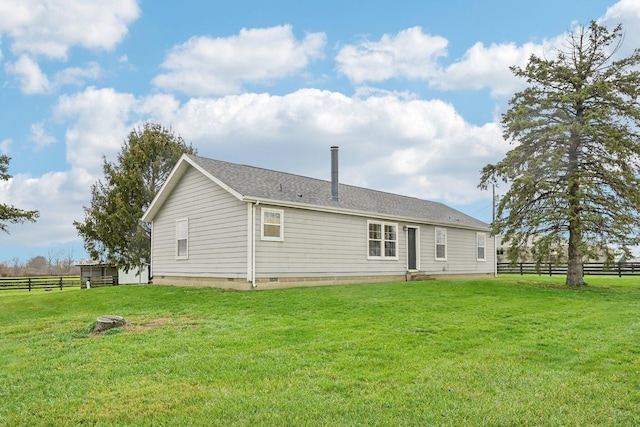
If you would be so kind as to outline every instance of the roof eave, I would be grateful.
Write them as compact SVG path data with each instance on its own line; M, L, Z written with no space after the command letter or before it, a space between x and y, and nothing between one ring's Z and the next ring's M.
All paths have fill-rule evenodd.
M307 210L349 215L363 217L373 217L384 220L421 224L425 224L437 226L450 227L481 231L490 231L490 226L477 226L455 222L447 222L431 220L424 218L418 218L398 216L387 214L367 211L363 211L344 208L318 205L305 203L301 203L264 198L252 196L244 196L242 200L249 203L266 204L276 206L303 209Z

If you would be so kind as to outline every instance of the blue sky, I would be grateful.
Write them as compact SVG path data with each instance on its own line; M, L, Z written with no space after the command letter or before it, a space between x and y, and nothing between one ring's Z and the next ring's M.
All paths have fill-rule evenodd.
M10 234L0 235L0 262L62 252L80 260L87 257L72 222L83 219L83 207L90 204L90 186L102 176L102 157L113 161L129 131L147 121L161 122L194 145L202 156L330 180L329 146L340 145L340 178L342 182L442 202L484 221L491 221L491 194L477 190L480 168L501 158L510 147L502 138L499 122L512 94L524 87L507 69L513 65L524 66L530 54L553 56L569 30L594 19L611 27L622 22L626 35L622 55L640 45L640 2L633 0L542 0L534 2L487 0L418 1L410 0L351 2L327 0L321 2L240 0L232 2L148 0L0 0L0 152L11 157L11 181L0 183L0 201L42 213L38 223L10 226Z

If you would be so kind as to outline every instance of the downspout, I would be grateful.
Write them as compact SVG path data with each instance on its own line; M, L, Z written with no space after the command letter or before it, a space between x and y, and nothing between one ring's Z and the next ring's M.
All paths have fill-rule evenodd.
M147 270L148 268L147 279L147 283L153 283L153 273L152 275L153 270L154 248L154 231L153 227L154 225L154 221L151 221L150 226L150 250L148 263Z
M252 220L251 226L252 240L251 249L252 253L251 257L252 267L251 269L252 271L251 280L253 289L257 288L256 275L256 219L257 205L260 203L258 199L252 206L252 216L251 220Z
M253 241L252 237L253 209L253 202L247 202L246 207L247 207L246 214L247 221L246 226L246 281L251 283L252 279L252 256L253 252L252 249Z

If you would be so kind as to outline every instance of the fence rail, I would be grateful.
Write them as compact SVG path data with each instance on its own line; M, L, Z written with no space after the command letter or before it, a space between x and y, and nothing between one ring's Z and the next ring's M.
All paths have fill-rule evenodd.
M18 290L47 289L59 288L61 290L65 287L81 286L81 280L80 276L51 276L47 277L43 276L38 276L36 277L4 277L0 278L0 290Z
M508 263L497 263L497 274L518 274L523 275L527 274L548 275L567 275L567 264L543 263L537 267L536 263L528 262L530 263L518 263L514 264ZM620 277L625 276L640 275L640 263L636 262L621 262L609 264L592 262L594 263L583 263L583 271L584 275L615 275Z
M87 282L89 283L89 287L93 288L95 287L114 286L119 284L117 276L95 276L88 278L88 280L82 284L82 287L85 288L87 287Z

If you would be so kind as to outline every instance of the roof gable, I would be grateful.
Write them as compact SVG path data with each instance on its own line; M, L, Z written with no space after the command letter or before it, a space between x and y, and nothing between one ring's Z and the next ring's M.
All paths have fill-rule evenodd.
M489 225L441 203L343 184L339 184L339 202L331 199L331 182L292 174L205 158L192 155L183 155L160 191L143 217L143 221L151 221L162 204L188 166L194 167L241 200L278 202L285 205L305 207L320 210L342 211L346 213L357 213L398 218L444 225L448 224L461 227L488 229Z
M149 207L141 219L143 222L151 222L160 208L164 203L187 170L192 166L211 180L236 197L241 200L242 196L223 182L218 179L200 166L193 158L197 158L197 156L190 156L184 153L176 164L166 180L154 198Z

